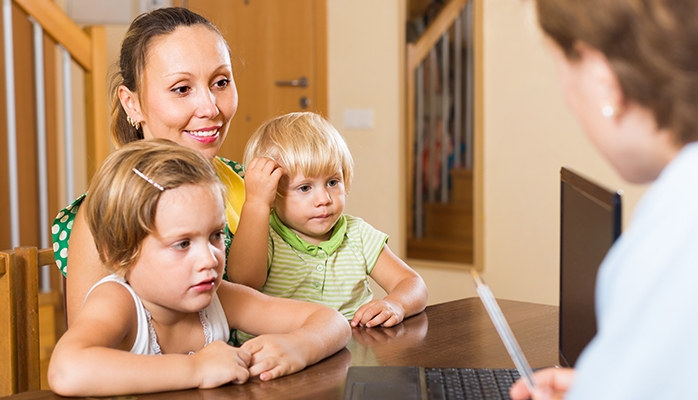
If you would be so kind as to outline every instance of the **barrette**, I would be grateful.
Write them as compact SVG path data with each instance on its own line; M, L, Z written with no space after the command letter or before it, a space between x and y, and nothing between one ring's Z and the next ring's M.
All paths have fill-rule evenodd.
M134 172L143 179L161 191L164 191L164 189L161 185L157 183L147 176L135 168L133 168L133 172Z

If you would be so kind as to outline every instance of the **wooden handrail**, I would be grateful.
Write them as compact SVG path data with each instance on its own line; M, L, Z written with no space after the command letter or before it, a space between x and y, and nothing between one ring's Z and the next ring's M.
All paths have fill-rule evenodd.
M84 69L86 125L87 174L88 179L92 177L97 168L109 154L110 148L108 129L108 102L106 85L107 70L106 32L104 26L92 26L82 29L59 7L52 0L12 0L15 4L41 25L43 30L54 40L68 51L73 59Z
M91 38L60 9L53 1L43 0L12 0L14 2L41 25L45 32L49 34L56 42L60 44L68 50L73 58L86 70L92 70L92 53Z
M455 20L461 13L463 8L469 0L450 0L440 12L436 19L432 22L420 37L416 43L412 44L408 44L408 57L407 61L408 69L408 73L413 72L430 52L430 51L441 38L444 33L452 26Z
M415 130L415 97L416 93L415 82L415 71L444 34L453 24L456 18L461 15L463 8L470 0L450 0L435 19L420 37L416 43L407 43L406 56L406 121L407 155L406 159L407 165L406 171L407 177L407 192L406 201L408 238L412 237L414 224L413 219L414 214L412 210L414 196L415 196L413 184L414 175L413 168L415 161L414 148Z

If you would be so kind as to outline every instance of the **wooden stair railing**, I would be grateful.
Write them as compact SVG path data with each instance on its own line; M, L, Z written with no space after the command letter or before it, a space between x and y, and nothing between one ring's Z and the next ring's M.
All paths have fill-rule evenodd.
M108 128L107 64L106 35L104 26L81 27L74 22L52 0L3 0L2 12L3 24L2 33L4 44L0 58L9 68L0 69L6 75L1 78L8 84L3 87L0 114L0 140L7 145L0 157L4 165L0 169L0 186L8 188L0 199L0 219L9 222L0 232L0 247L11 248L23 243L46 247L50 245L50 226L54 216L84 189L73 184L89 180L111 150ZM72 82L73 72L82 70L82 82ZM73 149L85 149L78 157L72 155ZM66 139L75 133L74 143ZM62 79L56 75L63 70Z
M40 323L40 314L56 312L63 314L64 297L61 280L54 280L50 292L40 292L39 287L39 274L42 266L51 266L55 274L60 274L55 266L53 248L38 249L34 247L18 247L13 250L0 251L0 315L2 323L0 327L0 382L0 397L22 392L47 388L46 377L47 364L57 339L65 330L64 324L56 323L55 332L49 332L49 343L44 343L46 335Z
M407 188L407 221L408 257L471 264L473 260L472 149L471 143L467 143L465 162L459 160L461 128L473 122L464 119L472 119L472 113L458 115L462 109L460 105L462 82L462 75L449 82L449 46L453 45L453 53L462 52L460 39L464 9L471 0L449 0L415 43L408 43L406 51L406 88ZM447 190L455 190L457 184L453 179L454 174L462 176L462 172L444 167L437 174L431 160L441 157L441 164L449 164L446 148L451 143L441 140L441 144L435 144L434 139L437 131L450 132L450 122L447 116L438 121L435 115L448 115L450 85L453 85L455 107L452 136L454 140L453 146L454 168L466 168L469 204L449 204L449 197L455 196ZM448 212L455 212L449 224L459 229L463 225L463 231L436 237L428 237L435 225L443 226L442 222ZM425 69L429 70L432 79L428 83L431 93L428 99L432 109L424 113L423 78ZM466 66L460 63L462 53L454 57L454 76L462 73ZM418 136L418 132L430 132L432 144L421 146L423 139ZM441 71L437 72L436 54L441 51ZM423 204L423 190L428 193L428 203ZM439 186L440 193L434 195L431 186ZM435 94L438 89L442 92L437 101ZM441 80L432 78L440 73ZM454 37L454 43L449 43L449 37ZM437 148L441 152L441 156L436 155ZM442 108L437 111L437 102ZM441 254L440 258L431 257ZM424 126L427 119L429 126ZM450 188L448 182L455 186Z
M82 29L74 22L52 0L11 0L18 6L41 25L45 32L68 51L73 59L84 69L86 131L87 135L86 140L88 164L88 177L92 177L97 168L108 155L110 151L110 141L108 131L108 102L106 85L107 73L106 35L104 26L90 26Z
M66 182L70 174L63 171L62 163L84 163L85 168L76 168L89 179L109 153L106 32L103 26L81 27L75 23L52 0L2 0L2 35L4 44L0 58L9 68L0 68L1 79L17 88L13 91L3 85L0 103L0 140L5 143L15 138L15 146L1 146L0 194L0 248L16 248L21 243L41 249L39 263L48 265L52 259L50 228L54 215L71 201ZM54 266L46 266L40 271L30 268L33 294L39 290L38 303L50 326L41 326L41 348L33 338L38 336L34 315L17 312L9 301L0 302L0 321L4 324L0 341L3 347L18 337L7 334L7 328L16 334L32 333L30 356L0 349L0 377L0 395L38 388L36 378L39 371L43 374L52 347L64 328L61 294L55 291L58 269ZM73 121L74 131L85 132L85 143L86 159L73 160L66 153L59 124L65 132L71 125L61 123L59 113L83 101L84 107L76 107L85 115ZM22 264L14 264L17 254L10 252L0 257L0 296L6 296L12 275L8 271ZM82 82L74 82L62 93L67 84L56 78L59 52L63 54L64 78L78 69L82 69ZM30 363L31 375L8 371L8 358ZM74 119L82 113L66 111ZM36 80L37 75L46 83L44 87ZM30 325L24 326L22 321L31 321ZM40 288L36 280L44 282ZM20 121L13 129L14 120ZM31 293L26 290L17 293Z

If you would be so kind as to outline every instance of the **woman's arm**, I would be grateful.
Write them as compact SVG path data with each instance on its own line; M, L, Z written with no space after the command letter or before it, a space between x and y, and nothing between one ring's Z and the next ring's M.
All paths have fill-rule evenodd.
M386 244L383 248L370 275L386 292L387 296L380 300L374 300L360 307L355 314L351 322L351 326L361 326L372 327L380 325L387 327L393 326L401 322L406 318L423 311L426 306L428 295L427 288L422 278L403 261L392 252Z
M267 273L267 249L269 220L271 208L275 198L279 180L282 175L282 171L274 161L266 158L256 158L251 161L245 172L245 187L246 197L241 211L240 220L234 239L231 245L228 263L228 275L231 281L260 289L266 281Z
M247 365L251 355L245 350L237 349L220 341L214 342L192 355L175 354L161 355L139 355L130 353L138 328L134 299L124 287L114 283L104 283L93 290L82 309L76 316L73 323L56 345L49 364L48 377L50 388L62 396L109 396L123 394L132 394L195 388L211 388L230 382L243 383L249 376Z
M94 240L84 217L82 206L78 211L74 221L68 247L68 251L69 269L66 276L66 307L68 326L72 324L73 320L82 306L86 296L91 287L104 277L108 275L108 272L101 262L94 243Z
M351 337L351 329L346 319L337 311L319 304L269 296L244 286L223 281L218 293L231 326L241 330L258 336L244 343L242 347L253 355L250 365L250 376L259 376L261 380L269 380L296 372L329 356L342 349L348 342Z

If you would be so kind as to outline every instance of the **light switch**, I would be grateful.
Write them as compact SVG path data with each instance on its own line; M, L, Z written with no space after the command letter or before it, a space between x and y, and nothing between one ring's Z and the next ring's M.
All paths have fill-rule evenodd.
M139 13L142 13L154 10L155 9L165 7L172 7L172 0L139 0Z
M345 109L343 113L343 126L345 129L368 130L374 128L374 111L371 109Z
M132 0L68 0L66 3L66 10L69 17L75 22L79 24L92 25L115 24L122 24L126 25L130 23L134 17Z

